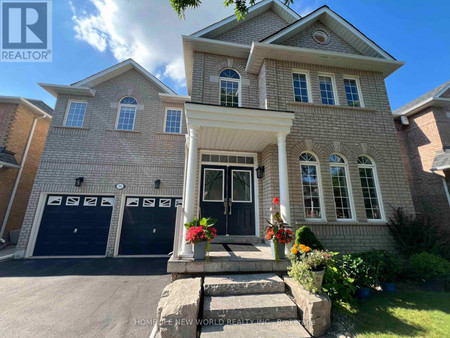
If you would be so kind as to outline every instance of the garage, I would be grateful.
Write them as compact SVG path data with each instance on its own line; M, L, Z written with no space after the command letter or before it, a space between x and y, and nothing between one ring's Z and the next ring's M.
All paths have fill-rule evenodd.
M114 196L54 195L49 195L47 197L35 245L33 256L105 256L111 219L112 211L114 204Z
M118 255L167 255L172 251L176 214L176 206L182 203L181 197L154 197L130 196L126 198L120 236L120 241Z

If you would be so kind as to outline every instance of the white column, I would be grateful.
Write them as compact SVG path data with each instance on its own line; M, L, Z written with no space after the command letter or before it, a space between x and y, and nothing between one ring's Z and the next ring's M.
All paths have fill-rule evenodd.
M277 135L278 145L278 151L279 173L280 202L280 213L284 222L291 226L290 209L289 189L288 176L288 169L286 147L286 134L281 134L281 133Z
M188 131L189 133L189 148L187 166L186 181L184 201L184 217L183 224L193 221L195 214L195 188L197 169L198 163L197 159L198 153L198 127L194 127L190 126ZM193 255L192 245L186 243L185 238L187 229L183 226L182 249L181 256L188 257Z

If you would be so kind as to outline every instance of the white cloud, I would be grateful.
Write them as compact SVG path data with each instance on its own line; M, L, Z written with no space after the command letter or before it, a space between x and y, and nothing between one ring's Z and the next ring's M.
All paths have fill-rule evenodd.
M72 20L74 24L75 37L90 44L94 48L101 52L110 51L118 61L132 58L163 80L170 79L180 87L185 86L185 76L183 60L181 35L188 35L211 24L216 22L233 13L232 8L224 9L223 0L212 0L204 1L200 7L192 11L187 11L185 20L180 20L170 5L170 0L89 0L88 4L93 6L80 7L80 3L70 2L73 14Z

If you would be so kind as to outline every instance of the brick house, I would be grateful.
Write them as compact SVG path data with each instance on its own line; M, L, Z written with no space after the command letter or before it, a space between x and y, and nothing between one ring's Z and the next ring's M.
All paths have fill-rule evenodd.
M17 241L18 237L37 170L51 120L52 109L42 101L15 97L0 96L0 227L0 238L9 239L14 245Z
M250 8L245 20L238 21L232 16L189 36L182 36L188 96L179 96L131 59L70 85L40 84L57 98L54 115L47 142L24 222L16 257L45 256L90 256L165 255L172 251L176 206L181 204L182 222L190 221L196 216L216 217L219 237L228 241L250 242L263 240L264 218L270 215L272 198L279 195L282 217L295 228L308 224L329 249L342 252L392 248L386 224L393 206L401 206L412 212L413 205L384 81L386 77L403 65L325 5L304 18L277 1L265 0ZM180 248L181 257L191 255L191 247L183 244Z
M394 117L397 127L405 164L412 193L415 208L417 212L433 215L443 230L450 232L450 106L450 80L399 108L393 112Z

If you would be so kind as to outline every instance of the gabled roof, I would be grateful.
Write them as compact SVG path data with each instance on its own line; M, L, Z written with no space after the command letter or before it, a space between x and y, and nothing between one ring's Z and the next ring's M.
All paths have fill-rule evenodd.
M294 22L301 18L294 10L283 4L278 0L263 0L250 7L245 15L245 20L237 20L234 14L218 22L190 35L194 37L213 38L245 22L253 18L270 9L271 9L289 24Z
M446 91L450 89L450 80L446 82L408 103L393 111L393 115L401 115L410 116L416 113L425 108L435 104L438 105L446 105L450 104L450 98L441 97Z
M157 78L136 62L131 58L124 61L88 77L75 83L71 84L71 86L82 87L92 87L126 72L133 68L153 82L161 89L166 93L176 95L176 93Z
M21 105L32 112L40 116L44 116L50 119L52 114L54 110L42 101L40 100L21 98L23 97L7 96L0 96L0 103L8 103Z
M347 42L363 55L367 56L380 57L380 56L388 60L395 60L395 58L393 57L346 20L333 11L326 5L321 7L304 17L291 24L268 37L259 42L270 44L285 40L307 27L316 21L319 20Z

